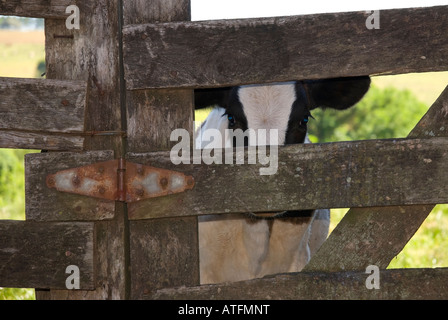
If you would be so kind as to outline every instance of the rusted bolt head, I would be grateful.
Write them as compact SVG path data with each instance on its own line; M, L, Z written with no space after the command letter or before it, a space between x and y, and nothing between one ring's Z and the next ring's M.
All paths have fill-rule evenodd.
M72 182L75 187L79 187L79 186L81 182L78 176L76 175L72 178Z
M160 184L164 190L167 186L168 184L168 179L166 177L162 177L164 178L161 178L159 182L160 182Z
M98 168L98 172L101 174L104 173L105 169L103 166L101 166Z
M54 188L55 186L55 180L53 176L52 175L48 175L50 176L47 176L46 181L48 187L50 188Z
M137 174L142 175L144 174L144 169L142 167L138 167L137 170Z
M65 254L67 257L71 256L72 253L70 251L66 251Z
M105 189L103 186L101 186L98 188L98 192L101 194L104 194L106 190Z
M144 194L144 190L140 188L135 190L135 194L140 197L142 197Z
M69 101L65 99L61 101L61 104L65 106L68 106L69 105Z

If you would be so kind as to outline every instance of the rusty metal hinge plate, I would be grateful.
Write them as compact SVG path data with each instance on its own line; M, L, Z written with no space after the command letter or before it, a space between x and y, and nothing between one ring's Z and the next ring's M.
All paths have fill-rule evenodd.
M47 175L46 183L49 188L54 188L59 191L89 196L104 199L127 202L129 203L149 198L164 196L170 194L183 192L194 187L194 178L175 171L129 162L122 158L120 159L100 162L85 166L60 171L54 174Z

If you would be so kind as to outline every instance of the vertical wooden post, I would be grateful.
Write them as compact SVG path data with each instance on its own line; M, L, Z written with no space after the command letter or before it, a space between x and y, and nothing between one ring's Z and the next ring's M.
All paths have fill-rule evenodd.
M67 29L64 19L47 19L45 24L47 78L58 79L85 80L88 84L86 103L87 107L85 129L89 131L117 131L116 135L107 136L93 135L85 140L84 150L114 150L116 159L124 155L123 137L118 133L124 129L123 124L122 100L123 94L123 76L120 64L120 49L119 42L121 38L120 13L122 4L120 0L100 0L96 1L75 1L79 9L80 24L79 29ZM74 290L54 290L42 293L37 290L37 298L52 299L124 299L129 296L128 249L128 223L125 204L116 202L114 219L95 223L95 237L96 289L92 291Z
M187 218L131 221L130 225L131 273L131 298L139 298L160 288L185 285L197 285L199 281L199 261L197 227L197 218L192 216ZM128 152L143 152L169 150L175 142L170 142L171 131L177 128L185 128L193 135L193 91L186 89L176 90L161 89L157 90L126 91L128 126ZM149 1L135 0L124 2L124 26L139 23L166 22L190 20L190 0L155 0ZM150 60L147 67L150 68Z

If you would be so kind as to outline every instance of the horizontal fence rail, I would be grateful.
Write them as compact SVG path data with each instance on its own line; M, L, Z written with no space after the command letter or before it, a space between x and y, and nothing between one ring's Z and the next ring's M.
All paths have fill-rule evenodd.
M52 80L42 79L0 78L0 147L7 148L16 148L58 150L81 150L83 146L86 98L87 85L85 81Z
M278 172L272 175L259 175L259 169L264 165L256 164L236 165L221 164L181 165L176 169L195 178L195 187L191 190L178 194L128 204L130 219L154 218L235 212L265 212L306 209L361 207L443 203L448 202L448 138L433 138L433 139L397 140L379 140L286 146L278 150ZM169 152L142 154L128 154L128 159L133 162L176 170L170 159Z
M125 78L128 89L176 87L210 87L295 80L378 74L397 74L401 73L439 71L448 69L448 39L445 34L448 29L448 6L426 8L386 10L380 10L380 29L367 29L366 21L371 13L361 12L335 13L273 18L147 24L126 26L123 30Z
M66 8L71 5L75 4L80 1L72 0L53 0L49 2L48 0L2 0L0 3L0 15L8 15L28 17L37 18L66 18L69 14L66 13Z
M0 220L0 287L48 288L67 289L66 280L73 272L66 273L67 267L76 265L79 278L79 289L94 289L94 224L90 222L65 222L43 223L24 221L8 221Z
M148 294L142 298L151 299L173 299L184 300L210 299L214 300L229 299L277 300L306 299L315 300L324 299L448 299L448 293L446 289L446 284L448 280L448 269L443 267L438 269L404 269L378 270L376 281L377 288L371 286L374 282L373 278L368 278L371 274L364 271L329 273L321 273L317 272L311 273L303 272L295 274L284 274L246 281L196 287L189 287L162 289L153 294Z
M110 200L105 200L58 192L47 187L46 178L49 173L52 174L58 171L104 161L112 160L114 155L113 151L91 151L82 153L68 152L57 152L34 154L27 154L25 157L25 188L26 214L27 220L40 221L48 221L99 220L112 219L114 216L115 202Z
M448 203L448 138L421 139L376 140L322 144L296 145L280 148L278 155L278 172L272 175L259 175L260 164L233 165L225 164L206 164L174 165L171 161L169 152L158 152L143 154L128 154L129 161L182 172L195 178L194 189L177 194L144 200L128 204L130 219L140 219L243 212L262 212L324 208L333 208ZM86 219L108 216L106 208L114 202L77 195L68 195L47 187L45 177L56 172L63 158L63 167L67 167L68 159L78 167L79 160L84 159L85 164L94 163L99 154L93 153L52 153L28 155L26 159L27 185L27 217L41 217L41 208L45 207L45 219L75 219L78 214ZM83 199L88 199L90 204L86 206Z

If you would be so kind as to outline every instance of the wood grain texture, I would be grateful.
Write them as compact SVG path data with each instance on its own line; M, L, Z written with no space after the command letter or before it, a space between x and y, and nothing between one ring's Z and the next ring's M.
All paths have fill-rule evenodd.
M448 177L448 139L443 138L409 140L405 139L389 140L375 140L321 144L293 145L279 148L277 173L269 176L259 174L260 164L248 164L247 157L244 165L217 164L208 165L204 164L176 165L172 164L168 153L128 154L129 161L181 171L194 177L195 185L193 189L182 193L129 204L129 215L131 219L154 218L158 217L247 212L261 212L326 208L367 207L378 206L444 203L448 201L446 184Z
M306 272L291 274L284 274L246 281L194 287L173 288L160 290L154 294L149 294L143 297L149 299L206 300L237 300L241 299L264 300L310 300L333 299L337 300L344 299L366 300L377 299L381 300L400 299L420 300L425 299L447 299L448 295L445 287L448 280L448 269L444 268L437 269L403 269L381 270L379 274L380 289L366 289L366 282L368 275L363 271L341 272L330 273Z
M60 19L68 17L70 15L65 13L66 7L70 5L76 4L81 1L73 0L51 0L50 2L47 0L0 0L0 15L10 15L27 17L40 18L60 18Z
M82 150L84 143L84 136L68 134L70 135L58 133L48 133L24 131L9 130L5 131L0 130L0 146L3 148L8 148L31 149L59 151L68 150Z
M42 221L102 220L107 219L113 219L115 207L114 201L98 199L89 197L59 192L54 189L48 188L46 181L47 174L53 174L61 170L73 168L97 162L111 160L113 159L113 151L91 151L93 152L75 153L65 152L55 153L27 154L25 157L25 174L26 178L25 183L26 214L27 220Z
M135 152L144 152L160 150L170 150L175 143L170 141L169 137L172 131L178 128L183 128L193 133L193 94L192 90L184 90L163 89L161 90L144 90L128 91L127 96L127 122L128 130L127 134L128 150Z
M198 265L198 238L197 225L192 222L192 217L177 219L164 219L140 221L131 221L131 238L132 292L131 299L141 299L144 294L153 293L158 289L182 285L187 286L193 286L199 284Z
M87 131L114 131L121 132L126 130L124 103L125 95L120 64L120 50L122 10L123 2L118 0L100 0L96 1L77 1L80 13L80 28L68 30L65 26L65 20L45 19L47 78L82 80L87 83L88 93L86 99L86 118L85 127ZM43 298L60 299L126 299L129 295L128 223L124 203L106 203L107 210L112 207L113 219L96 221L95 225L96 231L95 243L99 250L94 264L98 271L95 291L85 291L53 290ZM118 134L107 136L94 135L86 137L83 148L87 150L113 150L112 158L117 158L123 155L125 150L124 136ZM94 202L93 206L87 204L91 199L84 197L78 199L82 204L87 203L85 209L98 207L101 202ZM76 201L69 195L63 195L60 199L72 206ZM54 35L67 35L73 38L56 37ZM99 213L104 209L100 207Z
M366 20L370 13L362 12L335 13L285 17L251 19L147 24L126 26L123 31L126 83L128 89L180 87L211 87L283 81L377 74L391 74L448 70L448 41L445 34L448 29L448 6L426 8L390 10L380 10L380 29L366 29Z
M71 81L36 79L6 78L0 78L0 147L57 150L76 150L82 149L83 140L86 90L86 83L82 81Z
M131 298L140 300L144 293L153 292L159 288L186 285L194 285L199 284L199 249L197 231L197 217L186 217L179 219L160 219L144 221L130 221L130 228ZM138 90L126 92L127 121L128 133L127 138L128 146L127 150L131 152L149 152L170 150L173 144L170 140L170 135L173 130L179 128L185 128L192 136L193 132L193 90L182 90L170 89L168 90ZM151 1L136 0L124 2L124 25L139 23L185 21L190 19L190 1L186 0Z
M123 131L121 103L121 91L119 53L118 6L117 1L83 1L78 3L81 16L80 29L74 29L68 30L65 26L65 20L45 19L46 45L46 55L47 79L59 79L82 80L87 84L87 88L85 125L86 131ZM84 150L111 150L122 151L122 136L118 135L108 136L91 136L85 138ZM55 38L54 35L62 35L73 36L73 38Z
M91 290L95 285L94 258L94 224L86 222L65 222L43 223L23 221L1 221L0 222L0 287L22 287L53 288L66 289L66 279L71 275L66 273L66 268L71 265L79 267L80 289Z
M156 0L126 0L124 3L124 12L123 17L124 25L141 24L153 22L163 22L186 21L190 20L190 9L191 5L189 0L166 0L162 1Z
M422 206L405 206L374 208L353 208L349 210L330 235L327 240L305 268L308 272L322 270L329 271L352 270L363 270L367 265L374 264L382 268L386 268L395 256L399 254L403 248L412 237L432 210L434 205L429 204ZM408 136L411 138L422 137L448 137L448 86ZM443 183L443 177L435 177L434 183L428 187L428 193L437 193ZM432 203L446 203L446 201L440 200ZM408 182L403 180L404 184Z

